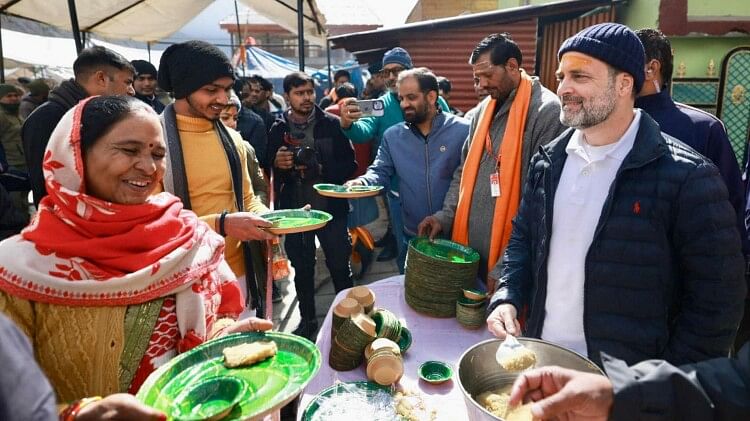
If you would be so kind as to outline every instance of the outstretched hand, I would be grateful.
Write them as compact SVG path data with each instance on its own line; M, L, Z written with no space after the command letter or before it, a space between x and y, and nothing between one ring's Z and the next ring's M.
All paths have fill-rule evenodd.
M535 419L547 419L593 421L603 421L607 419L611 410L613 402L613 386L607 377L600 375L571 370L555 366L549 366L528 371L521 374L512 386L509 405L514 407L524 401L532 401L531 412Z

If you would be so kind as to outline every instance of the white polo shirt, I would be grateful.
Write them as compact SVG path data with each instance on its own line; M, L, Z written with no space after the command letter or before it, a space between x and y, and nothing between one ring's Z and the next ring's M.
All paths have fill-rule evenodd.
M632 149L639 126L641 116L640 110L635 109L632 123L618 142L598 147L588 145L579 129L574 132L566 148L567 157L554 199L552 228L547 268L548 278L542 339L570 348L583 355L588 355L583 324L585 265L585 260L609 190L624 159Z

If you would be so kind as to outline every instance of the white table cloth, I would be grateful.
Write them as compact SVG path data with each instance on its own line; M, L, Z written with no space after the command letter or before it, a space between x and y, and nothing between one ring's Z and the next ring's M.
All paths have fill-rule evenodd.
M375 306L389 310L405 322L413 337L412 347L404 354L404 375L398 384L406 390L415 390L421 392L426 406L437 411L437 420L459 421L467 419L464 399L458 383L458 367L459 359L463 352L475 344L493 337L485 327L475 330L469 330L463 327L453 318L433 318L416 312L405 302L404 291L404 276L396 276L366 285L376 294ZM314 396L337 381L346 382L367 380L365 365L351 371L336 371L329 366L328 361L331 339L332 308L345 297L348 290L344 290L338 294L328 312L318 335L316 343L322 353L322 362L320 371L304 390L302 395L298 413L299 420L305 409ZM452 364L454 377L451 381L438 385L433 385L420 380L417 371L419 366L427 360L438 360Z

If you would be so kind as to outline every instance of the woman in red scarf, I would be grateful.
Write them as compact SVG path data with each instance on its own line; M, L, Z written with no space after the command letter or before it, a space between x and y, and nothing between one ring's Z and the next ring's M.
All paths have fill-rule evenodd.
M233 320L244 310L237 281L223 258L224 240L189 211L183 210L180 200L167 193L153 194L165 172L165 143L157 115L145 103L129 97L98 97L84 100L65 115L52 134L43 163L47 195L33 221L21 234L0 243L0 308L31 338L37 360L54 387L59 402L69 402L84 397L137 391L150 372L174 356L216 336L232 332L270 329L271 322L259 319ZM107 404L122 410L121 400L106 399L81 409L81 416Z

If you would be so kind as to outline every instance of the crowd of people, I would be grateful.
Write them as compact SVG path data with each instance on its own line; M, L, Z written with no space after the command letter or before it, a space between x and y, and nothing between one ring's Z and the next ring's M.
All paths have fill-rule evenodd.
M533 400L532 413L539 418L592 419L744 419L750 416L750 346L740 349L749 337L746 261L750 251L746 221L747 190L722 122L709 114L674 102L668 93L673 67L670 43L660 31L606 23L583 29L559 46L556 87L546 87L524 70L521 50L509 34L489 34L468 54L478 103L464 114L449 105L451 81L413 63L408 51L399 47L388 50L363 92L358 93L347 71L337 71L328 95L316 102L314 78L300 71L284 76L282 96L263 76L239 77L224 52L203 41L187 41L166 48L157 67L98 46L84 49L73 64L74 77L52 89L41 79L21 87L0 84L0 291L1 365L9 375L0 376L0 419L44 419L59 417L64 420L109 419L166 419L166 415L140 404L132 397L150 373L177 354L229 333L272 329L265 315L266 245L276 238L266 231L268 209L312 208L330 213L334 219L316 231L287 235L283 243L293 268L301 321L293 333L313 340L318 330L314 283L317 237L336 292L353 287L352 234L377 216L375 202L322 197L312 186L317 183L385 186L389 226L379 259L394 259L403 274L409 241L416 236L443 237L471 247L481 255L476 287L491 293L486 326L495 336L520 335L544 339L580 353L604 368L609 378L548 366L522 374L512 389L511 401ZM365 116L358 100L365 98L382 102L383 115Z

